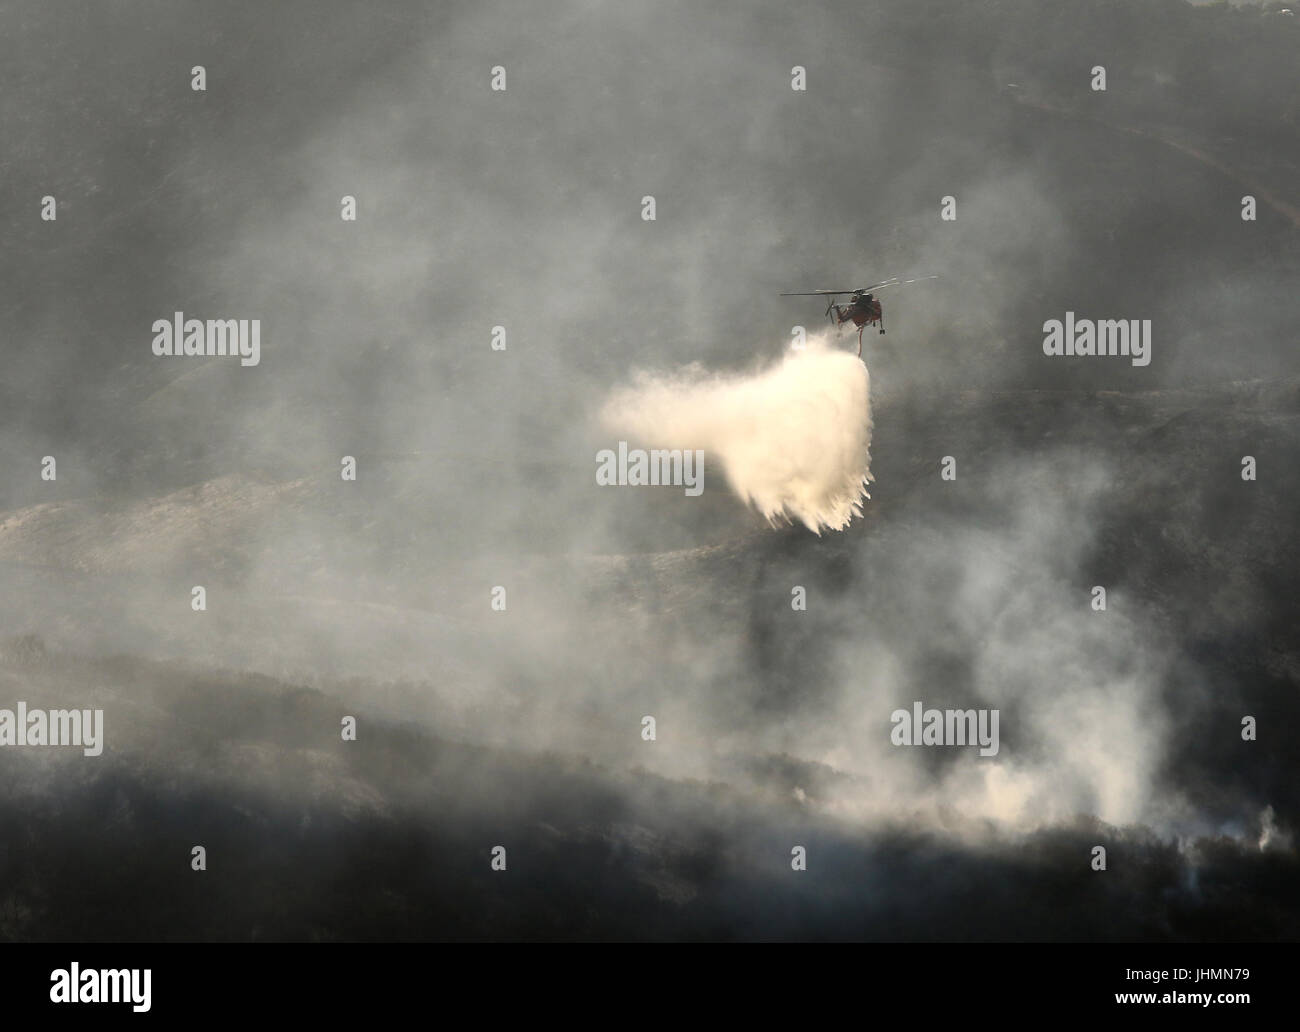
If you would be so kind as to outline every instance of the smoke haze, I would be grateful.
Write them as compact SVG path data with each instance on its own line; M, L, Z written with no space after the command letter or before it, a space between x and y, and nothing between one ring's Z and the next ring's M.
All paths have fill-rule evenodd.
M0 311L0 705L103 708L106 746L97 761L0 748L0 865L0 939L1267 939L1300 935L1300 780L1291 730L1300 726L1300 540L1293 531L1300 494L1300 234L1266 194L1297 207L1300 27L1264 12L1165 0L732 2L382 3L141 0L128 6L17 0L0 35L4 300ZM261 362L152 356L150 324L179 311L199 319L260 318ZM592 460L617 443L705 451L706 490L598 486ZM822 322L819 303L780 292L939 275L883 297L888 334L815 333L793 350L791 327ZM892 745L890 713L925 707L1001 710L999 753ZM1152 363L1043 355L1044 321L1150 318ZM198 886L179 842L221 858ZM508 889L486 867L495 844L511 851ZM809 878L789 877L792 845L809 846ZM1260 184L1259 219L1240 217L1249 184ZM1109 68L1105 94L1087 86L1093 64ZM1104 875L1087 867L1097 844L1113 858ZM43 196L58 197L57 221L38 218ZM207 66L208 90L190 90L193 65Z

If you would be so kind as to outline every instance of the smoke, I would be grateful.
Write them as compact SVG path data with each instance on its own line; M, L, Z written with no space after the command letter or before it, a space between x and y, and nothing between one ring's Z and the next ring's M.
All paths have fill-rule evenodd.
M868 370L857 356L828 346L825 336L810 337L804 349L788 351L779 362L755 373L735 375L710 374L696 363L670 375L640 373L633 386L621 389L608 400L600 416L605 428L650 448L703 449L707 461L720 461L731 490L775 526L798 521L819 535L823 528L841 530L862 513L861 502L868 497L871 420Z

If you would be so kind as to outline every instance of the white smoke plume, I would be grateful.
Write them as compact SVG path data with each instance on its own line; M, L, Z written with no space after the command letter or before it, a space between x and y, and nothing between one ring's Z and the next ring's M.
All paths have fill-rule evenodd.
M712 375L696 363L670 375L640 373L633 386L619 390L608 400L600 416L606 428L648 448L703 449L706 464L720 462L731 489L776 527L797 520L814 532L846 528L868 497L871 420L868 370L856 355L828 346L825 336L811 337L802 350L790 349L778 363L750 374Z

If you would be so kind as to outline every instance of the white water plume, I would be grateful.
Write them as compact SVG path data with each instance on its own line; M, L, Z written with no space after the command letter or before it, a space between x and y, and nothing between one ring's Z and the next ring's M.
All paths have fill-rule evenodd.
M813 531L846 528L868 497L871 420L868 370L856 355L828 346L824 336L810 337L804 349L790 349L777 363L750 374L715 374L695 364L668 375L639 373L634 384L613 394L600 414L605 427L651 449L703 449L707 461L720 462L731 489L775 526L798 520Z

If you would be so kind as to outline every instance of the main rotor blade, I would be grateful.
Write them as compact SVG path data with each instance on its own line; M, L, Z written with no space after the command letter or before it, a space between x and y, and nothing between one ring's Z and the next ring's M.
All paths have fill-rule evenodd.
M879 289L888 286L900 286L930 280L939 279L936 275L910 279L905 281L891 280L878 285L874 288L865 288L868 289Z
M790 292L782 293L778 296L819 296L838 295L861 294L889 287L905 285L940 278L936 275L900 281L895 277L855 290L821 290L806 292Z
M821 290L808 292L784 293L779 296L802 296L862 294L889 285L893 285L898 282L895 277L872 285L854 290Z

